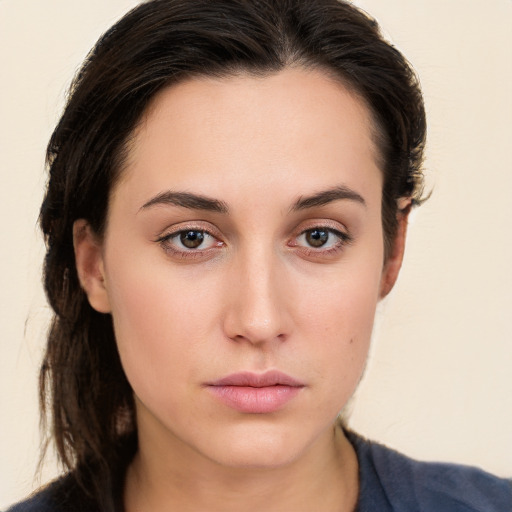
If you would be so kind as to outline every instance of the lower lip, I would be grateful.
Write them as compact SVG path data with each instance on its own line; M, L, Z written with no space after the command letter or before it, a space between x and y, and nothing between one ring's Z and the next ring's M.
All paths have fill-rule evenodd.
M270 413L275 412L282 408L296 396L301 391L302 387L280 385L264 387L258 387L232 386L229 385L225 386L208 386L209 390L226 405L240 412L256 414Z

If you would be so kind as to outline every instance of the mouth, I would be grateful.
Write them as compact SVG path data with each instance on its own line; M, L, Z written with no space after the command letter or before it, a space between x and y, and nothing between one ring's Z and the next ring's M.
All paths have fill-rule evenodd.
M300 393L305 384L290 376L278 371L270 371L262 374L247 372L235 373L206 384L206 388L225 405L242 413L255 414L262 414L276 412L281 409Z

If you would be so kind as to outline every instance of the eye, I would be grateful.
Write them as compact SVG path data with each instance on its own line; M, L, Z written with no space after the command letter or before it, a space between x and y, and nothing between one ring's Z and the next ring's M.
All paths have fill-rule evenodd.
M167 234L157 239L157 240L167 253L178 256L183 258L200 256L208 253L210 249L214 249L223 245L217 238L207 231L202 229L192 229L184 229Z
M168 245L172 244L176 249L183 250L208 249L216 244L216 240L212 235L205 231L201 230L183 230L167 236L161 241L166 243Z
M171 238L179 240L179 243L183 246L188 249L198 249L206 240L210 236L203 231L193 230L189 231L183 231Z
M320 224L315 225L309 222L310 228L300 230L297 235L289 241L287 245L295 250L297 254L313 261L322 261L335 260L343 255L344 249L353 242L352 236L343 229L338 229L339 223L332 221L333 226Z
M350 239L348 235L332 228L320 227L316 227L304 231L296 238L296 242L294 245L310 248L324 250L339 248L345 243L349 241Z
M325 245L329 242L330 232L324 229L313 229L305 232L298 238L304 238L305 242L311 246L317 248Z

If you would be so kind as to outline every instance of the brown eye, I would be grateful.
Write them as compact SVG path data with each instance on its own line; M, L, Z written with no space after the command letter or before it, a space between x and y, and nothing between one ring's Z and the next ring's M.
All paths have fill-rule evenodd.
M190 249L194 249L199 248L204 241L205 237L204 232L195 230L188 231L184 231L179 234L180 241L184 247Z
M307 253L315 254L317 257L322 256L332 256L340 251L347 245L351 243L352 239L348 234L336 229L324 226L319 226L305 230L291 242L291 246L300 248Z
M203 229L186 228L181 230L177 230L172 233L166 234L154 241L158 243L167 255L177 258L181 261L187 259L201 261L214 256L215 249L219 250L226 245L221 240L208 231Z
M329 238L329 231L322 229L314 229L306 231L304 234L306 243L311 246L316 248L324 246L328 242Z

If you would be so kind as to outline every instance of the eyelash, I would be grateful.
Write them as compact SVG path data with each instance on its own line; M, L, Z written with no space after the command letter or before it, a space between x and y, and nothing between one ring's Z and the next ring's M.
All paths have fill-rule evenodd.
M345 247L352 243L353 239L349 234L331 227L323 225L318 225L302 230L294 239L296 242L299 238L315 231L327 233L329 237L334 236L337 240L333 242L332 246L328 248L324 248L321 246L317 248L306 246L300 246L295 242L289 243L289 247L300 247L301 252L308 257L324 257L335 256L345 249Z
M198 226L186 226L178 230L166 234L154 240L160 244L166 253L174 257L181 259L198 259L207 257L213 251L217 250L225 245L219 238L209 230ZM334 256L341 252L347 245L351 244L353 240L350 235L337 229L324 225L316 225L303 230L288 243L288 247L297 248L307 257L325 257ZM178 249L172 239L177 239L187 233L200 233L204 236L210 237L215 241L212 246L205 249L198 248ZM304 237L316 231L327 233L329 237L333 236L337 238L332 246L326 249L321 246L317 248L304 246L300 245L297 241L300 237Z
M202 227L194 226L186 226L178 230L167 233L156 240L162 247L164 251L172 256L182 259L188 259L203 258L215 250L225 245L222 241L218 240L218 237L211 233L209 230ZM216 241L213 246L206 249L199 249L188 248L178 249L172 244L173 239L177 239L187 233L200 233L209 237Z

